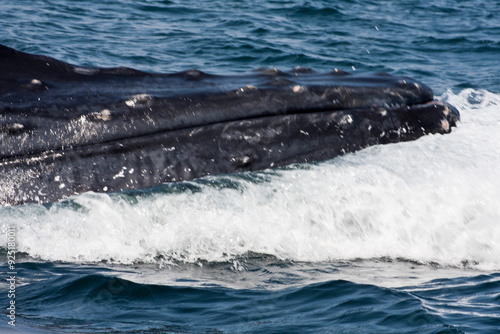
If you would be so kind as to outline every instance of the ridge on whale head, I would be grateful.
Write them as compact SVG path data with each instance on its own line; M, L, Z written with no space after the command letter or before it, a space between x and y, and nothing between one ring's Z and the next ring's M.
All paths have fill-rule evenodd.
M289 72L274 70L258 70L241 76L216 76L193 70L168 74L151 74L124 67L104 68L79 67L45 56L28 54L0 45L0 204L5 205L52 202L86 191L119 191L142 188L205 176L278 167L289 164L325 160L372 145L414 140L428 133L449 133L459 118L458 110L444 103L435 101L432 90L427 86L413 79L382 74L349 74L338 70L328 73L317 73L309 69L297 68Z

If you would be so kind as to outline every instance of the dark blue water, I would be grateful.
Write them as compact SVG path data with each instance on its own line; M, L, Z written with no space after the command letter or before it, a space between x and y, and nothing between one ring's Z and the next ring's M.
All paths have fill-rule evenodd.
M180 286L161 284L143 284L114 277L113 270L45 263L30 263L22 266L22 270L40 281L35 284L29 284L20 289L18 301L22 306L22 321L55 332L148 332L199 333L226 332L230 333L251 332L317 333L321 332L350 333L480 333L493 332L498 325L500 274L494 274L463 278L434 280L415 287L405 287L392 289L370 284L358 284L345 280L335 279L299 287L285 287L277 290L255 289L234 289L217 286L193 287L186 283Z
M26 52L48 55L73 64L104 67L125 66L152 72L173 72L193 68L216 74L241 73L264 67L288 70L297 66L309 67L319 72L337 68L350 72L381 72L411 76L431 86L439 97L455 105L462 112L462 123L448 136L428 136L415 142L375 147L323 163L282 170L223 177L163 186L152 190L119 194L86 194L52 205L29 205L0 209L1 242L0 332L47 333L500 333L500 136L500 2L483 0L463 1L440 0L431 2L366 0L319 1L91 1L14 1L0 3L0 43ZM16 327L8 325L8 298L7 227L16 227Z

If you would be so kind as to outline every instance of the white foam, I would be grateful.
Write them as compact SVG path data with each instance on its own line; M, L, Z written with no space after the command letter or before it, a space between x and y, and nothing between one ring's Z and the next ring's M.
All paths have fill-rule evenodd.
M83 194L74 200L81 208L60 204L47 208L35 205L1 209L0 226L17 225L19 250L46 260L79 261L111 260L124 263L138 261L153 262L158 254L182 261L196 262L200 259L219 261L250 251L275 255L279 258L312 262L359 258L398 257L423 262L433 261L445 265L459 265L465 260L480 269L500 270L500 94L468 89L456 94L448 92L441 97L461 110L462 122L448 135L430 135L413 142L373 147L316 165L293 170L286 170L270 176L271 182L255 183L240 180L241 189L218 189L204 185L201 192L186 192L140 197L136 203L104 194ZM1 245L6 245L6 237L2 237Z

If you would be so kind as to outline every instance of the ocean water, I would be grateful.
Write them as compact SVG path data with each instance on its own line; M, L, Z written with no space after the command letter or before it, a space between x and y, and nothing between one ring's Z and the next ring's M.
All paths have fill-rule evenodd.
M381 72L410 76L432 86L438 98L460 109L462 120L450 135L428 135L417 141L373 147L328 161L254 173L211 177L132 192L108 194L86 193L58 203L0 208L0 333L500 333L500 49L500 1L485 0L388 1L378 0L307 1L197 1L123 0L107 1L18 0L0 3L0 43L26 52L48 55L73 64L104 67L127 66L150 72L173 72L194 68L214 74L246 73L261 67L288 70L300 65L321 72L337 68L350 72ZM9 325L9 270L7 259L8 227L16 228L16 327Z

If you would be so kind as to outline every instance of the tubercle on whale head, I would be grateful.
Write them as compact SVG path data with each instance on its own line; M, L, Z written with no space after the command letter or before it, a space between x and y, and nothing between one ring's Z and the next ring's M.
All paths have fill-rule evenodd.
M447 103L443 102L440 102L444 104L446 108L444 109L448 111L447 116L447 117L450 122L451 126L456 126L456 123L461 120L459 111L458 110L458 109L451 105Z
M460 114L458 110L453 106L445 102L439 101L433 101L429 104L433 104L440 109L442 113L442 114L446 117L441 120L442 128L445 134L451 132L451 127L456 127L458 122L460 121Z
M443 124L443 129L445 129L446 133L452 132L451 131L451 127L456 127L458 121L460 121L460 114L458 110L454 107L446 103L444 103L445 109L444 107L444 112L446 116L446 121L442 121L448 123L448 128L445 128L447 124Z
M460 113L456 108L442 101L430 101L430 102L417 106L413 107L414 111L419 113L417 124L421 124L422 128L426 134L435 133L443 134L450 133L452 127L456 127L459 120L460 122Z

